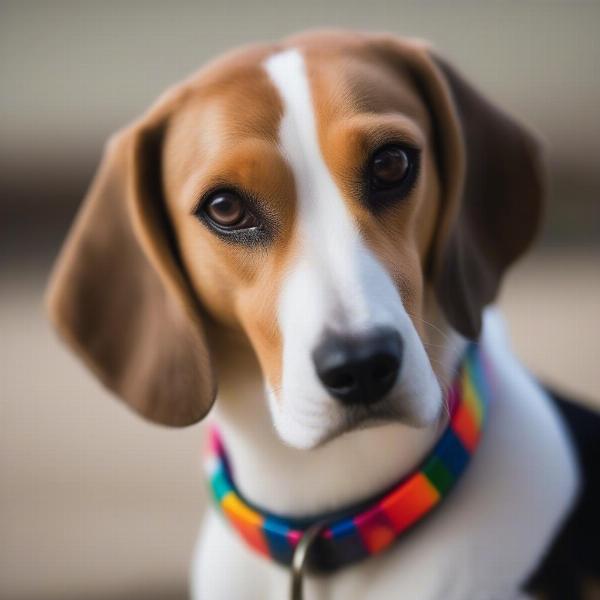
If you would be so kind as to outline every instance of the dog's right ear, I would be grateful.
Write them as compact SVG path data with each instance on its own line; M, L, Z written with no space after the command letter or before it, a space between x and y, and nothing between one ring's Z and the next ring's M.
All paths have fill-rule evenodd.
M215 384L199 308L179 259L164 207L161 172L162 139L166 128L166 119L159 115L152 119L147 118L114 137L107 145L101 165L62 250L52 277L47 299L52 321L62 335L104 384L144 417L166 425L183 426L197 422L208 412L215 398Z

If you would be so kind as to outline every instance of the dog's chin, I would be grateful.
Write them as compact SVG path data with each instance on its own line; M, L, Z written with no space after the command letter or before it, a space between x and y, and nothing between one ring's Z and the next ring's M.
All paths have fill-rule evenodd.
M324 446L343 436L347 436L368 429L380 427L394 423L400 424L417 429L424 429L439 424L443 417L443 407L441 401L430 406L421 406L416 409L408 409L401 403L384 402L379 405L368 407L357 407L344 409L329 423L316 427L305 424L298 420L294 422L290 419L275 419L275 427L281 440L287 445L299 450L314 450Z

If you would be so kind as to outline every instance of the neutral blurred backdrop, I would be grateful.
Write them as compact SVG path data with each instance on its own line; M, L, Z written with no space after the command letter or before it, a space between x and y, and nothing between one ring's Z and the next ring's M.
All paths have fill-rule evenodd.
M168 85L184 77L209 58L233 46L255 40L274 39L305 27L342 26L393 32L427 38L496 101L533 126L546 141L550 180L550 195L545 229L536 250L510 275L501 298L519 354L535 373L589 403L599 400L600 274L600 166L600 3L596 2L382 2L377 4L350 0L271 2L260 0L208 2L5 2L0 1L0 598L10 600L185 598L188 563L206 497L199 465L202 427L173 431L143 423L110 398L56 339L44 320L41 298L48 270L98 161L104 138L140 113Z

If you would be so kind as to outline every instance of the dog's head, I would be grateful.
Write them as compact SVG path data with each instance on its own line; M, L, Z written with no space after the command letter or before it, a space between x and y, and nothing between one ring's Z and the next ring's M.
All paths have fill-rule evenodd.
M542 195L536 144L520 126L496 109L422 43L383 36L335 32L300 35L278 46L254 46L224 57L165 94L145 116L110 140L100 169L58 262L50 293L51 311L56 325L106 385L147 418L174 426L199 421L209 411L216 394L215 372L205 327L252 347L262 370L275 426L285 442L298 447L313 447L359 424L394 419L422 427L436 421L442 406L442 387L430 356L425 304L434 296L449 325L466 337L478 338L483 307L495 298L503 272L526 248L537 229Z

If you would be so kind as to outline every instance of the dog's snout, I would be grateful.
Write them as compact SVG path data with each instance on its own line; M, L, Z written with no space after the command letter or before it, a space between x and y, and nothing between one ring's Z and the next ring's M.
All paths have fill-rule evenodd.
M396 381L401 366L403 350L402 338L396 330L385 328L360 336L343 337L331 334L317 347L313 354L313 361L319 378L329 393L346 405L371 404L383 398L390 390Z

